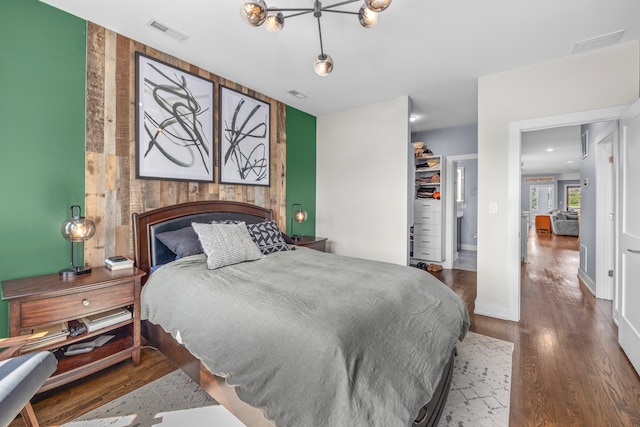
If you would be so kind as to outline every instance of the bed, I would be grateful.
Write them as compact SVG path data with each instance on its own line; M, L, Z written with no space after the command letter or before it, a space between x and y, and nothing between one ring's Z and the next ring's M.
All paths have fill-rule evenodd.
M449 390L456 342L463 338L469 326L469 317L463 303L451 290L431 276L417 269L335 255L300 247L287 251L277 251L250 261L213 269L207 268L213 254L195 254L176 259L176 255L160 238L199 223L242 222L255 228L274 220L271 210L240 202L204 201L169 206L133 216L136 266L151 273L143 287L142 304L143 334L149 341L246 425L251 427L396 425L421 427L436 426ZM401 285L388 285L398 276ZM429 315L429 323L420 324ZM190 309L179 311L181 305Z

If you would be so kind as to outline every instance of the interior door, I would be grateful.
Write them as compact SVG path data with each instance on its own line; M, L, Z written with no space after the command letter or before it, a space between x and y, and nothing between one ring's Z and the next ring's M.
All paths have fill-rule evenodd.
M540 214L544 215L549 213L549 211L553 209L553 186L546 185L542 186L531 187L530 204L531 220L531 224L535 224L535 216Z
M638 197L638 184L640 180L640 127L640 101L637 102L627 110L621 119L621 159L620 164L621 168L620 227L620 287L620 295L619 342L624 351L638 373L640 373L640 312L638 308L640 304L640 242L640 222L638 214L640 210L640 197Z

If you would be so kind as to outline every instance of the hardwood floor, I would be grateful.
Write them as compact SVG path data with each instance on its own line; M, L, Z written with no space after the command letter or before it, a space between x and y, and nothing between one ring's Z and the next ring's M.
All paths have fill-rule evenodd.
M617 328L612 319L612 302L597 299L578 281L579 249L576 237L538 234L531 229L528 245L528 263L522 267L521 293L521 322L509 322L478 315L472 315L472 331L513 342L515 346L513 362L510 414L510 426L594 426L640 426L640 379L617 343ZM466 303L472 314L476 287L475 273L455 270L444 270L436 275L451 286Z
M579 261L578 244L575 237L536 234L530 231L528 263L522 267L521 321L517 323L471 314L473 331L514 343L510 415L510 426L578 426L583 427L640 426L640 379L617 343L617 328L613 322L611 302L596 299L577 279L577 270ZM145 384L176 368L154 350L144 349L140 366L134 368L130 362L125 362L74 384L36 397L34 408L42 426L56 426ZM444 270L433 274L451 287L465 302L472 314L476 296L476 273L462 270ZM11 426L23 426L18 418Z

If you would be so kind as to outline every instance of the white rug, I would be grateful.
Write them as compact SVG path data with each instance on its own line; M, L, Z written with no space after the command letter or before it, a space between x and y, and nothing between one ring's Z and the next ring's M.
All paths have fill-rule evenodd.
M153 426L174 427L197 426L218 427L244 427L240 422L202 390L181 371L177 370L126 395L102 406L61 427L148 427ZM470 332L462 343L458 343L458 355L455 362L450 393L438 426L473 427L495 427L508 426L513 344Z

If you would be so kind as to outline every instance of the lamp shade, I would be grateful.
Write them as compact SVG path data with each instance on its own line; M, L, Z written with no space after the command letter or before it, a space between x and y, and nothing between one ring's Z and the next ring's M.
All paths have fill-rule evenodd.
M321 76L327 76L333 69L333 61L332 57L326 54L321 54L316 57L314 64L314 69L317 74Z
M245 0L241 8L241 15L244 21L248 24L254 26L258 26L262 25L265 21L267 17L267 8L266 3L262 0Z
M91 273L91 268L80 266L76 266L74 262L74 243L83 242L89 239L95 234L96 228L95 223L91 220L81 216L80 206L74 204L70 209L70 217L62 224L61 231L64 238L70 242L70 258L69 267L59 271L60 277L73 277L79 275Z
M72 242L80 242L90 239L95 233L95 224L92 220L81 217L72 217L65 221L62 226L61 231L64 238Z

